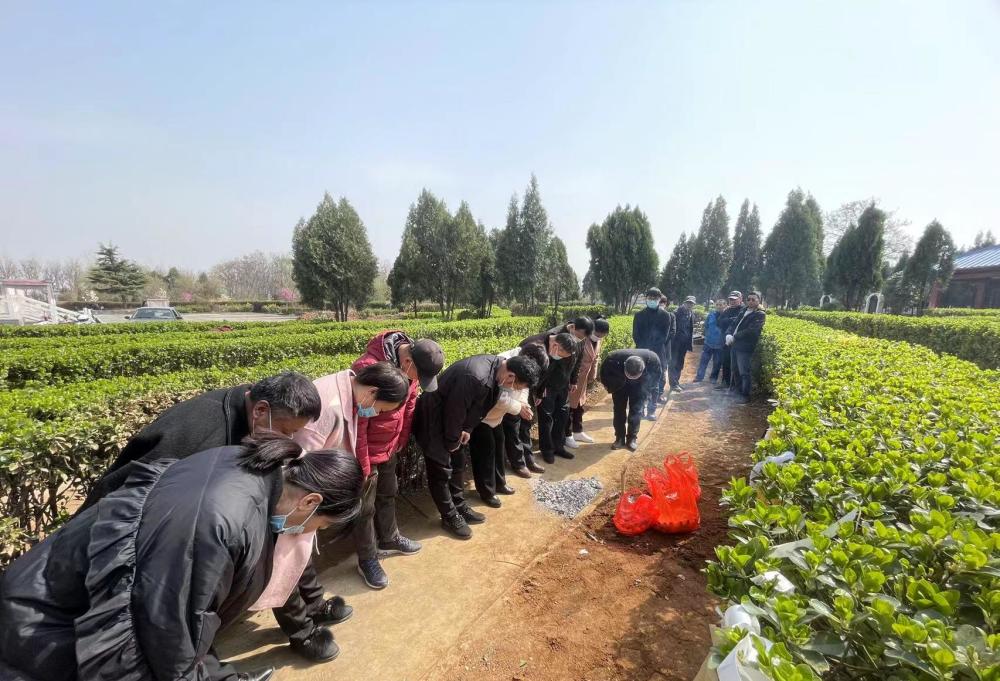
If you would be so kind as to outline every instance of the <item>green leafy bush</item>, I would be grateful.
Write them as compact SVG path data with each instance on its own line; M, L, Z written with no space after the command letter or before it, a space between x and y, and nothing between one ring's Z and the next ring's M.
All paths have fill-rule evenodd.
M988 317L996 317L1000 318L1000 308L946 308L930 308L924 310L924 316L931 316L942 317L959 316Z
M779 317L769 319L759 348L763 367L778 405L769 418L769 437L757 443L756 460L791 450L796 461L783 466L767 463L757 485L734 479L723 496L735 545L716 548L717 560L706 569L710 591L729 601L741 603L762 622L762 635L781 645L780 656L798 665L799 678L996 680L1000 673L1000 373L915 345L856 336L800 320ZM782 594L764 574L776 570L795 588Z

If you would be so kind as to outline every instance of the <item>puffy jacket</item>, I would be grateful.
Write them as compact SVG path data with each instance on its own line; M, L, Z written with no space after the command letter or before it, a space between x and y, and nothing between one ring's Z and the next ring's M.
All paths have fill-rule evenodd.
M390 412L383 412L374 417L359 419L356 448L355 452L360 461L368 461L371 466L383 463L391 458L393 454L407 447L412 427L419 385L419 381L411 381L407 398L399 408ZM404 332L397 330L389 330L375 336L368 344L365 353L352 364L352 370L356 372L372 364L382 361L389 361L398 366L398 349L400 345L414 343Z
M704 337L706 346L713 349L721 349L724 345L724 335L721 329L717 325L717 319L720 313L716 310L712 310L708 315L704 324Z

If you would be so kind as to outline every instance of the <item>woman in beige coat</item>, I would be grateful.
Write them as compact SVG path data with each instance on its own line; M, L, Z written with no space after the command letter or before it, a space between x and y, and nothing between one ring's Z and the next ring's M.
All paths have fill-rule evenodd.
M570 417L567 421L567 446L574 447L582 443L593 443L594 439L583 430L583 417L587 395L588 385L597 378L598 362L600 357L602 341L609 334L609 324L607 319L597 317L594 321L594 331L592 335L581 343L582 354L577 384L569 396L570 412Z

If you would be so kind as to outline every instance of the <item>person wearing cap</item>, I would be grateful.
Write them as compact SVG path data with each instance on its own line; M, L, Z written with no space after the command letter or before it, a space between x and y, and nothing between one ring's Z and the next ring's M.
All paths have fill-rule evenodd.
M441 346L430 339L414 340L401 330L388 330L377 335L369 341L365 351L352 365L351 369L356 373L368 366L386 361L401 369L410 380L408 393L400 408L359 419L355 451L359 461L367 462L371 474L377 478L373 516L362 518L354 532L360 562L365 564L364 577L371 588L384 588L389 581L378 560L378 555L412 555L420 551L422 545L400 534L396 516L396 499L398 484L396 472L398 456L408 447L419 386L425 393L437 390L437 376L443 368L445 359Z
M662 371L657 352L645 349L623 349L610 352L602 364L600 371L600 381L612 396L613 404L613 419L615 438L612 449L626 447L633 452L638 448L637 439L644 405L648 402L650 394L657 389Z
M727 299L728 306L717 316L716 325L723 337L728 334L728 330L736 321L742 313L743 309L742 304L743 300L742 293L737 290L729 292ZM724 344L722 352L722 382L714 388L720 390L731 388L733 383L732 351L729 345Z
M751 361L766 320L765 312L760 308L761 296L759 292L752 292L747 295L746 303L741 314L728 330L725 339L725 344L731 348L733 357L736 363L739 381L738 387L742 404L749 403L751 391Z
M668 365L667 358L668 348L667 344L670 339L671 329L671 314L660 307L660 299L664 296L658 288L653 287L647 290L645 306L633 316L633 325L632 332L633 340L637 348L649 350L657 354L659 366L665 371ZM663 391L665 383L664 379L661 375L655 387L649 393L649 401L646 406L646 417L655 420L655 411L659 396Z
M669 367L669 375L670 389L674 391L682 391L679 381L685 362L686 354L693 349L693 309L696 303L695 296L688 296L678 308L676 314L676 331L671 346L671 361Z

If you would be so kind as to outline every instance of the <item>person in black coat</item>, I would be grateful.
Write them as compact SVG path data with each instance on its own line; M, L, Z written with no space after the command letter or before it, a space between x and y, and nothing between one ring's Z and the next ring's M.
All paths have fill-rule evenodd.
M659 355L651 350L641 349L623 349L609 353L602 364L600 371L600 381L612 396L614 413L613 420L615 432L615 441L611 449L626 447L631 451L636 451L638 433L644 405L657 388L662 369L659 363Z
M632 332L633 340L637 348L650 350L657 354L659 366L665 371L668 365L667 355L668 351L667 344L671 337L672 321L670 313L660 307L659 302L662 294L658 288L651 288L646 293L645 308L634 314ZM646 406L646 415L651 418L655 418L655 409L660 396L663 392L665 382L662 375L658 380L654 390L649 395L649 400Z
M760 294L756 292L747 294L747 303L741 315L728 329L726 340L727 345L731 347L738 371L740 393L742 402L747 404L750 400L751 386L751 367L752 357L757 345L766 320L765 312L760 307Z
M571 386L578 380L579 363L578 359L582 352L577 335L556 328L547 332L526 338L521 344L522 349L532 344L546 349L550 363L533 389L532 402L537 408L537 416L539 448L545 463L554 464L556 456L567 459L573 459L574 455L566 450L565 428L569 418L568 398ZM521 432L522 437L530 446L530 423L522 419Z
M678 308L675 314L676 320L676 331L671 346L671 361L669 367L669 378L671 390L681 391L682 389L679 383L680 376L684 366L687 353L693 349L693 308L697 300L692 296L688 296Z
M743 300L741 292L734 290L729 293L727 298L728 306L716 318L716 325L723 338L728 334L728 329L734 324L743 311ZM722 384L715 386L716 390L729 389L733 384L733 371L732 352L730 346L724 344L722 352Z
M417 401L413 432L424 456L430 493L441 515L443 528L462 540L473 536L468 523L477 524L485 521L485 516L469 507L463 494L464 448L470 441L472 431L495 404L503 386L517 390L533 386L539 379L540 370L537 364L527 357L517 356L506 360L493 355L476 355L454 363L439 374L437 391L422 393Z
M219 660L213 646L215 635L253 606L270 582L277 533L327 529L336 536L347 534L360 514L363 476L358 460L346 451L320 451L301 458L302 448L286 438L264 436L243 445L212 449L178 461L137 462L125 484L75 517L11 564L0 578L0 678L36 681L81 681L93 679L207 681L264 681L274 670L241 673Z

